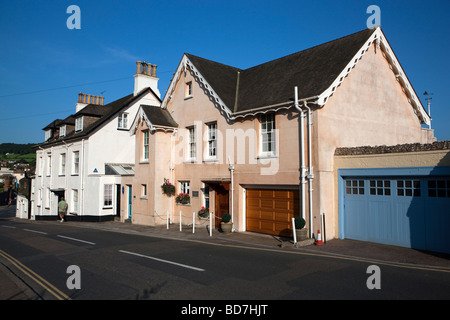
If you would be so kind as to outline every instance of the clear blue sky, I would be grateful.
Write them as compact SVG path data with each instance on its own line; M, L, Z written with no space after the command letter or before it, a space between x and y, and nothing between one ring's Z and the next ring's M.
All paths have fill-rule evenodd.
M450 140L450 111L446 95L449 90L449 59L450 45L448 19L450 8L450 0L407 1L403 0L377 1L350 0L334 1L233 0L149 1L100 1L74 0L68 1L26 0L18 1L0 0L0 142L37 143L45 140L42 128L57 118L64 118L74 112L79 92L97 95L103 92L107 103L132 93L137 60L158 64L159 90L164 97L173 73L185 52L241 68L248 68L365 29L370 14L365 13L369 5L376 4L381 10L381 26L419 97L425 106L424 91L432 92L432 125L438 140ZM66 13L67 7L74 4L81 8L81 30L69 30L65 24L70 15Z

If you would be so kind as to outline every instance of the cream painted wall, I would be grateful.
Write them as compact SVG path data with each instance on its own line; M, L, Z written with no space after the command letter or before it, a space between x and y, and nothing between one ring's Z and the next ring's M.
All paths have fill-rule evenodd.
M321 192L314 195L314 207L333 219L327 219L327 239L334 238L337 234L338 220L336 203L332 201L337 195L338 190L335 183L335 175L334 152L337 147L345 147L385 145L392 145L408 143L423 143L432 141L423 141L424 135L419 121L414 111L381 50L375 48L375 44L369 49L323 108L316 111L314 132L315 160L315 167L317 171L315 189Z

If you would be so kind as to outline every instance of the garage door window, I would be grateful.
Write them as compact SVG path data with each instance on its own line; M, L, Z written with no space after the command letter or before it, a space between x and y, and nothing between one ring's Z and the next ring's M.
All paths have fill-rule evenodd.
M363 195L364 193L364 180L347 180L346 183L346 194L358 195Z
M418 180L398 180L397 183L397 195L400 196L420 196L420 181Z
M370 180L370 195L379 195L390 196L391 194L390 184L390 180Z
M449 197L450 199L450 180L429 180L428 183L428 196L431 197Z

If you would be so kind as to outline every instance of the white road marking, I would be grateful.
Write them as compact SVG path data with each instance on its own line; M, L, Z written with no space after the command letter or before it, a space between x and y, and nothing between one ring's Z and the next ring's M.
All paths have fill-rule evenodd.
M191 269L196 271L200 271L202 272L206 270L204 269L203 269L175 262L161 259L153 257L140 254L123 250L119 250L119 252L120 252L141 257L150 259L165 263L171 264L186 268Z
M35 233L47 235L47 233L45 232L34 230L28 229L24 229L22 230Z
M14 229L17 228L15 226L3 225L2 226L2 227Z
M80 242L86 243L88 244L95 245L95 243L79 239L69 237L61 235L57 235L58 237L67 239Z

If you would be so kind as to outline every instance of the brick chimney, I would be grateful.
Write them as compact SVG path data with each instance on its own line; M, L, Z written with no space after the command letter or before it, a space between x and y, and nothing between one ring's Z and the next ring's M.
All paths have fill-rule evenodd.
M156 70L157 66L145 62L137 61L137 70L135 76L134 74L135 82L134 95L136 96L140 91L148 87L150 87L160 98L160 93L158 89L158 82L159 78L156 77Z
M86 106L90 104L99 105L104 105L104 97L100 96L91 95L80 92L78 95L78 101L76 105L76 112L80 111L82 109Z

